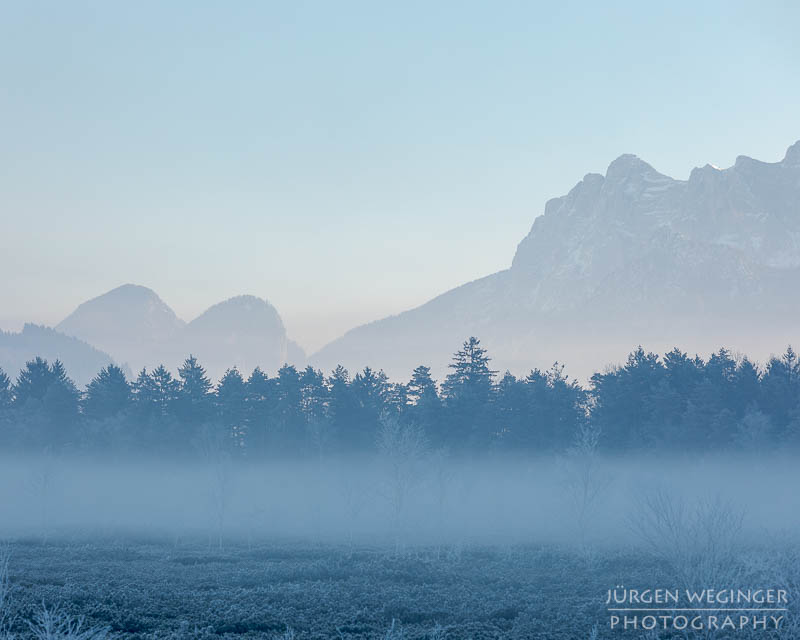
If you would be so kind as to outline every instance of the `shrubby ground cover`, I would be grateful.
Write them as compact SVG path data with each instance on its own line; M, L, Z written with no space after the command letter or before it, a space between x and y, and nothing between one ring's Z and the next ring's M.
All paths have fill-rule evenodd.
M11 631L24 638L31 633L27 623L43 605L83 620L84 628L107 629L111 636L134 639L165 638L535 638L546 639L601 638L664 638L685 636L609 631L604 594L618 584L650 586L676 584L670 561L633 547L597 550L591 562L575 550L556 546L518 545L503 546L451 545L444 549L420 547L398 550L388 547L324 545L298 539L255 544L239 543L220 550L199 542L141 538L133 539L68 538L50 541L16 540L10 548ZM790 545L772 544L743 551L738 557L742 578L760 585L769 582L794 588L799 570ZM783 635L739 632L733 635L688 637L795 637L788 625Z
M617 552L604 554L597 566L588 567L578 555L553 548L536 546L419 548L396 553L393 548L353 548L293 542L232 546L221 551L196 542L175 546L164 540L60 540L44 544L35 540L14 542L10 577L17 633L26 632L21 621L31 616L42 602L60 606L76 616L85 616L87 625L109 627L112 633L129 638L186 637L279 637L289 629L299 638L381 638L394 624L396 633L408 638L447 637L452 638L588 638L593 624L603 624L605 591L615 575L649 579L657 568L650 559Z

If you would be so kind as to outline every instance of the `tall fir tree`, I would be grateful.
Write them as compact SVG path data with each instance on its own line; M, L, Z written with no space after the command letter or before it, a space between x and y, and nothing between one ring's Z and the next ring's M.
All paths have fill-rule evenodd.
M212 416L212 384L206 373L205 369L200 365L196 357L190 355L178 370L180 382L176 400L176 413L178 418L184 425L190 435L198 433L200 426L210 421Z
M657 354L645 351L640 345L636 350L630 353L624 366L612 368L604 372L594 374L591 379L594 405L593 421L603 432L606 445L614 449L625 450L644 446L648 443L652 433L648 427L652 422L652 393L659 385L664 376L664 367Z
M147 451L159 451L172 450L185 444L182 437L179 433L175 416L175 406L179 388L179 384L164 365L160 365L150 373L143 368L132 385L132 415L135 421L134 429L138 434L137 445Z
M357 418L357 403L350 385L349 371L339 364L328 377L327 384L329 390L328 413L332 432L340 449L350 449L351 426Z
M300 381L302 404L302 408L305 424L305 449L314 452L321 457L331 446L332 435L328 411L329 392L323 372L315 369L309 365L301 372Z
M491 439L492 427L489 416L495 388L493 378L497 372L489 368L490 359L485 349L480 346L480 340L473 336L464 342L462 348L454 354L453 360L449 367L452 371L446 378L442 386L442 394L447 408L449 440L452 447L461 448L468 446L481 446Z
M113 364L105 367L94 377L87 387L83 403L83 410L87 418L99 420L113 417L129 408L131 401L131 387L127 380L125 375L121 368Z
M80 414L79 409L80 393L75 384L68 376L63 364L58 360L49 365L46 360L38 357L31 361L28 361L18 377L15 387L15 401L16 415L20 422L28 446L48 446L59 447L75 441Z
M411 378L406 386L407 405L405 411L406 416L409 421L420 426L431 444L435 446L443 446L445 438L441 428L442 405L435 380L432 378L430 367L420 365L413 370Z
M247 437L247 384L237 368L234 367L225 371L217 386L215 394L216 418L221 428L221 434L224 441L229 442L234 449L243 450Z
M276 380L271 378L257 366L248 378L246 385L247 421L248 427L245 442L245 449L252 455L262 456L270 451L270 444L272 425L277 408L277 401Z
M347 438L350 444L354 449L364 451L374 449L379 425L379 419L386 406L389 383L386 374L382 371L377 372L370 367L365 367L365 369L355 375L350 386L352 395L355 402L355 417L349 425Z
M273 422L274 429L273 436L273 446L279 451L286 453L297 453L305 436L305 423L303 411L303 402L300 375L296 368L292 365L284 364L279 370L275 381L276 407Z
M800 359L790 344L780 358L774 357L769 360L762 381L763 406L777 432L776 437L791 437L795 422L800 416Z
M20 372L15 385L15 404L20 407L24 406L31 401L43 401L47 391L54 379L53 373L47 361L37 356L33 360L26 362L25 366Z

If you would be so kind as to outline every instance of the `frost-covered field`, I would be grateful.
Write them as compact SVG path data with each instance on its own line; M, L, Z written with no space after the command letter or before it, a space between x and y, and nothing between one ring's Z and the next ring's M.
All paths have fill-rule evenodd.
M605 601L607 590L618 584L670 584L674 579L670 569L657 559L630 549L607 550L590 557L550 546L466 547L399 549L328 546L297 541L252 545L239 544L220 550L190 541L73 539L47 542L18 540L11 546L10 578L13 631L27 633L26 623L44 603L74 617L85 616L84 628L108 628L111 633L127 638L190 637L238 638L273 637L322 638L591 638L595 624L597 637L646 637L643 633L611 631ZM776 580L773 564L752 561L755 555L744 563L752 581ZM737 632L730 637L777 637L771 634ZM776 558L775 549L760 558ZM798 637L788 632L781 637Z
M509 638L549 637L558 638L588 637L593 621L601 618L604 571L627 571L634 567L627 558L610 556L603 560L606 570L588 569L577 558L548 549L519 547L422 549L401 553L365 548L352 549L291 542L281 544L231 547L222 552L191 544L175 546L157 541L64 541L52 544L18 543L13 546L11 578L14 589L14 612L25 618L40 602L57 603L76 615L85 615L87 624L107 627L127 637L246 637L281 636L288 628L301 638L383 637L394 623L398 637ZM635 569L648 571L647 564Z

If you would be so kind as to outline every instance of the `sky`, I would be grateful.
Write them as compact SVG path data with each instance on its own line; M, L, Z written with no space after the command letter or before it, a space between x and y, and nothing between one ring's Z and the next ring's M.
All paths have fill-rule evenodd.
M602 172L621 153L634 153L668 175L685 179L695 165L731 166L738 154L776 162L800 135L800 2L561 3L507 2L75 2L0 2L0 329L18 330L25 321L54 325L85 300L127 282L150 286L187 322L216 302L242 293L267 298L280 311L290 335L311 352L356 325L411 308L452 287L510 266L516 247L548 199L565 193L588 172Z

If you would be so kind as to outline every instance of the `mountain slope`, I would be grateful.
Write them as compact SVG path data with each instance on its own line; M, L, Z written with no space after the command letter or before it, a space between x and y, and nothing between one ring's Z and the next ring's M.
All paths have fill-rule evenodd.
M189 354L195 355L214 380L218 379L228 367L238 366L244 375L257 366L273 373L287 361L299 366L305 364L305 354L297 344L288 339L284 325L276 309L265 300L252 296L238 296L212 306L197 318L187 324L153 291L145 287L126 284L82 304L57 326L57 330L85 341L110 353L117 361L125 363L136 373L144 367L151 369L162 363L174 371Z
M800 336L800 301L792 292L800 282L800 142L791 146L782 162L766 163L740 156L731 168L721 170L709 165L693 171L687 181L671 179L633 155L623 155L609 165L606 175L588 174L567 195L549 201L519 246L509 269L458 287L415 309L352 330L311 357L312 363L327 369L340 363L353 369L367 365L384 367L393 377L407 378L414 366L425 362L442 375L451 354L468 335L477 335L490 350L496 367L521 373L534 366L547 367L556 359L566 362L573 375L585 375L621 358L638 343L659 351L677 345L704 352L724 344L763 355Z
M126 284L81 304L76 310L56 326L57 330L85 341L113 355L118 361L126 363L135 371L146 365L151 366L162 360L169 362L178 355L175 351L175 341L186 325L153 290L138 285Z
M64 364L70 377L81 387L85 386L102 368L112 363L112 359L105 353L76 338L65 335L51 328L30 324L26 324L21 332L17 333L0 331L0 366L13 381L27 361L39 356L51 362L58 359Z
M300 366L304 364L305 356L288 338L282 321L276 309L267 301L254 296L242 295L216 304L188 324L182 336L183 351L196 355L213 379L220 378L227 368L237 366L245 375L258 366L271 373L288 361Z

